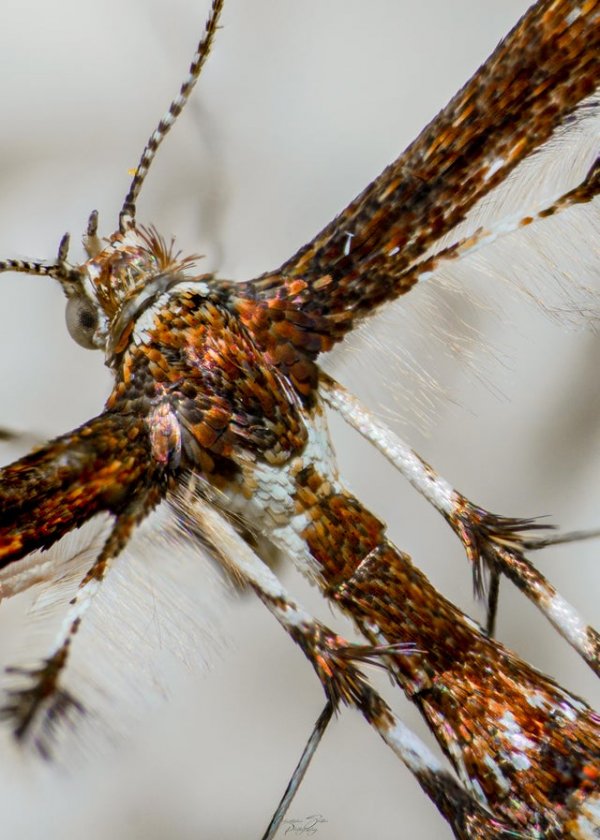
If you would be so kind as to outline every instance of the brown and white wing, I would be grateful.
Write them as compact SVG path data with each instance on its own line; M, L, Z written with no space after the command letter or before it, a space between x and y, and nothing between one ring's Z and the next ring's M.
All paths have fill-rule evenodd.
M173 673L173 662L204 667L220 646L217 612L225 602L223 582L198 539L184 532L168 500L156 498L156 506L135 529L115 559L77 631L77 643L72 645L65 665L61 665L60 690L75 699L81 718L94 727L71 726L72 716L42 709L27 736L40 751L49 750L60 760L72 753L63 749L73 736L97 734L99 747L118 729L129 730L142 710L165 693ZM31 589L27 629L3 639L0 661L11 667L2 680L3 706L0 712L13 722L11 698L22 689L27 668L44 663L64 631L65 618L85 576L92 569L117 524L127 501L161 483L152 466L143 420L105 412L78 429L47 444L0 470L0 601ZM123 710L114 726L114 708Z
M294 366L295 353L313 358L342 338L360 319L387 301L395 299L444 266L520 229L544 227L558 212L568 216L569 208L586 207L586 219L576 219L566 240L583 239L587 248L598 248L598 207L592 204L600 189L600 1L546 0L531 8L472 78L408 148L335 219L279 269L240 287L240 310L248 326L269 346L288 345L285 365L288 371ZM564 248L564 256L571 258L574 249Z

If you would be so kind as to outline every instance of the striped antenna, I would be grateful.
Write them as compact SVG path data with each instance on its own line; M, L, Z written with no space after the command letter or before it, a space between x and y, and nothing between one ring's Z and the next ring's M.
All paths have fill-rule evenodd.
M67 260L70 238L68 233L62 237L59 245L57 257L54 263L49 264L45 262L16 259L10 259L0 260L0 272L5 272L10 271L40 276L48 276L58 280L63 284L72 278L73 269Z
M182 84L178 95L173 101L146 143L119 215L119 229L122 234L135 225L136 202L147 173L154 158L158 148L185 106L198 79L205 61L210 51L218 26L218 22L225 0L213 0L211 11L205 26L204 32L193 57L187 77Z
M59 272L59 267L55 264L48 264L41 262L27 260L13 259L0 260L0 272L6 272L10 271L34 275L56 277Z

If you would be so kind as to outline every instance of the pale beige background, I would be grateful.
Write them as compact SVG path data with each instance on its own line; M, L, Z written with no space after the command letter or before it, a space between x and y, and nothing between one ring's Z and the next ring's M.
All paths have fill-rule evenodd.
M218 42L193 105L160 154L139 206L139 220L156 224L165 235L176 233L183 249L207 254L206 264L226 277L249 277L278 264L333 216L411 140L487 55L528 4L522 1L430 0L229 0ZM171 701L143 720L137 733L112 756L79 769L71 779L50 769L34 772L5 746L0 763L0 836L22 840L86 838L209 840L259 837L323 703L309 667L261 606L247 598L225 611L230 648L208 675L177 679ZM103 233L111 232L129 176L144 141L180 82L204 19L207 3L182 0L125 3L114 0L4 0L0 22L0 255L52 256L65 229L78 236L92 207L99 208ZM519 516L546 512L567 528L600 525L597 336L563 330L517 300L509 316L494 320L484 310L475 315L484 340L509 353L483 377L494 387L483 386L444 352L432 362L452 396L435 412L428 436L421 436L409 410L404 428L424 456L474 500L494 510ZM51 436L71 428L99 411L109 385L100 357L75 347L63 327L63 299L49 280L0 277L0 422ZM290 815L299 818L319 812L326 818L317 835L324 840L450 837L449 832L406 771L354 713L345 712L328 733ZM439 518L356 438L336 423L335 434L345 475L356 493L390 522L391 533L444 591L472 612L469 574L458 546ZM500 626L501 639L598 705L598 692L586 668L522 598L504 593ZM543 569L590 620L597 619L598 545L590 544L539 557ZM374 396L373 369L359 364L343 368L344 381ZM0 611L0 632L5 639L19 633L27 618L9 603ZM287 570L284 579L330 623L338 620ZM398 712L423 734L423 728L405 702L396 699ZM393 380L383 348L378 376Z

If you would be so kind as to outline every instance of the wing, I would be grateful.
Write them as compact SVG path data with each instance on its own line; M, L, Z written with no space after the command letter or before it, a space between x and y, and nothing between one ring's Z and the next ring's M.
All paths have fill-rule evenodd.
M74 714L94 725L85 727L86 736L95 733L101 746L115 706L126 710L119 724L128 730L142 709L164 692L165 670L161 651L165 649L184 665L204 665L212 649L217 649L214 606L224 583L207 562L202 572L203 588L197 590L198 560L208 559L199 542L183 532L165 496L167 488L152 456L152 443L145 419L107 411L69 434L60 437L0 471L0 599L31 589L35 597L25 632L15 639L15 662L30 662L35 651L35 668L9 668L5 703L0 714L9 719L14 733L31 741L43 755L57 750L60 759L70 754L61 750L68 740L80 741L80 726L70 727ZM105 567L95 576L103 557L113 559L119 558L105 580ZM54 658L58 639L69 639L61 646L64 656ZM132 657L138 672L133 686L130 673ZM45 679L49 661L57 679ZM91 584L90 599L85 595L88 580ZM78 645L69 645L75 631ZM109 724L109 735L117 733Z
M5 569L34 550L48 548L68 532L104 511L119 515L130 503L132 496L141 492L145 494L154 477L150 467L150 444L143 419L105 412L73 432L63 435L29 455L0 470L0 568Z
M312 241L278 269L240 287L239 311L247 324L301 387L308 391L313 371L305 363L340 340L359 320L385 302L404 294L446 261L454 260L516 229L531 225L570 207L592 201L600 189L600 2L579 3L574 0L547 0L532 7L477 73L400 156Z

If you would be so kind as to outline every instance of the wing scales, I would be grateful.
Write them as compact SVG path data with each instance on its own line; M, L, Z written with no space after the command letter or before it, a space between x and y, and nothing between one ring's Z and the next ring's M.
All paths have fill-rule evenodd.
M570 204L590 201L599 189L593 163L598 153L598 102L596 90L600 82L600 5L596 0L582 5L571 0L547 0L531 8L483 66L399 158L356 198L337 218L277 271L240 286L241 316L263 343L273 347L285 342L311 358L341 339L355 324L356 320L403 293L436 268L441 256L454 258L496 238L503 228L510 227L501 201L496 216L497 231L486 229L483 203L506 183L504 203L512 189L511 178L525 161L552 152L560 159L563 144L570 135L579 136L580 164L567 167L575 182L539 191L536 208L526 201L523 210L510 210L512 226L516 228L533 212L547 216ZM298 325L301 335L291 337L272 324L282 317ZM591 166L580 183L574 173ZM288 370L296 361L291 356L286 361Z

